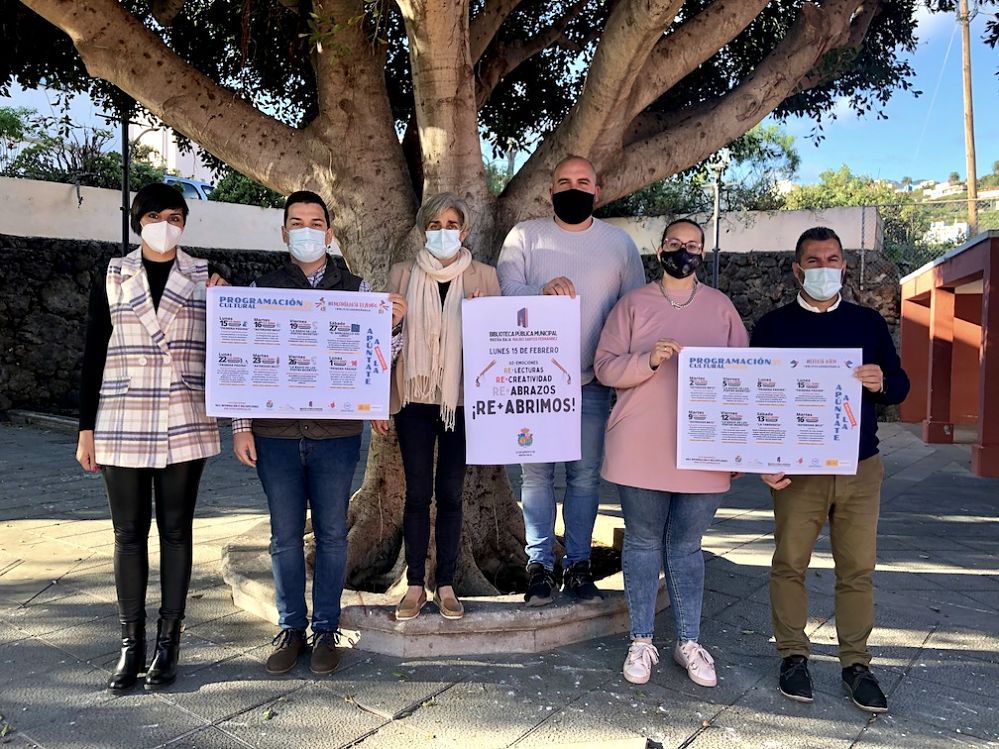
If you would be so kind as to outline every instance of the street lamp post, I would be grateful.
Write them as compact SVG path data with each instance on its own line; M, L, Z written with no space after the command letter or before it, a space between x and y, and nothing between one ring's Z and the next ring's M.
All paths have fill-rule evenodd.
M731 162L731 152L726 148L722 148L708 160L708 168L714 175L713 237L712 262L712 285L718 289L718 283L720 263L720 193L722 181L722 175Z

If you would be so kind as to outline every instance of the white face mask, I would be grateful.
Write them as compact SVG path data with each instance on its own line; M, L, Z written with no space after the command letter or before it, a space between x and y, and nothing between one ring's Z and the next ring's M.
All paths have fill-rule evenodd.
M141 237L144 243L155 252L162 254L168 252L176 247L183 232L183 228L164 220L146 224L142 226Z
M328 251L325 239L326 232L309 227L302 227L288 231L288 246L292 257L301 262L308 263L316 261Z
M440 230L428 230L426 233L426 242L425 247L432 255L440 260L445 260L454 256L461 248L461 230L443 229Z
M826 301L833 298L841 290L843 271L839 268L810 268L804 270L804 281L802 285L805 292L812 298L818 301Z

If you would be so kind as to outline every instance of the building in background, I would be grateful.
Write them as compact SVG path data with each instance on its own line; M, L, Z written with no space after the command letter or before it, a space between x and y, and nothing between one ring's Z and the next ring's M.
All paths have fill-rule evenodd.
M202 150L194 143L188 151L182 152L176 144L174 131L161 123L149 121L129 125L129 140L134 145L142 145L151 148L150 160L176 176L193 180L210 185L214 183L215 177L211 170L204 166L201 160ZM185 193L185 197L198 198Z

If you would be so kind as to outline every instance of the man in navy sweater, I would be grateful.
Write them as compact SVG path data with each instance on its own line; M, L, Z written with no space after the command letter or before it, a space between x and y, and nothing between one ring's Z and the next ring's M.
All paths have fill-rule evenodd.
M831 229L819 227L805 231L797 242L792 272L802 288L796 300L765 315L756 325L751 338L752 346L798 348L863 348L863 365L854 370L863 385L858 469L855 476L817 475L786 477L784 473L762 475L774 498L775 548L771 569L770 590L774 635L782 660L778 687L785 696L800 702L813 702L812 683L808 668L810 644L805 632L808 613L805 576L817 538L827 520L836 574L835 615L844 686L857 706L874 714L887 711L887 700L869 667L871 658L866 644L874 623L873 578L881 484L885 473L878 452L876 404L899 404L908 394L909 384L886 323L877 311L844 301L839 293L846 264L840 240Z

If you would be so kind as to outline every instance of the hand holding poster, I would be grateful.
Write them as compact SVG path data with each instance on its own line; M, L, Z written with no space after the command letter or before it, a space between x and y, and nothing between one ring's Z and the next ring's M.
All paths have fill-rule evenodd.
M862 387L852 371L862 363L861 349L686 348L681 350L679 369L677 466L682 469L723 470L757 473L816 474L855 474L857 470Z
M572 461L581 458L580 435L580 314L579 299L551 296L530 297L494 297L465 300L462 306L464 373L464 394L467 464L491 465Z
M388 294L264 288L242 288L215 286L207 290L207 325L206 402L208 415L253 418L388 419L391 354L391 305Z

